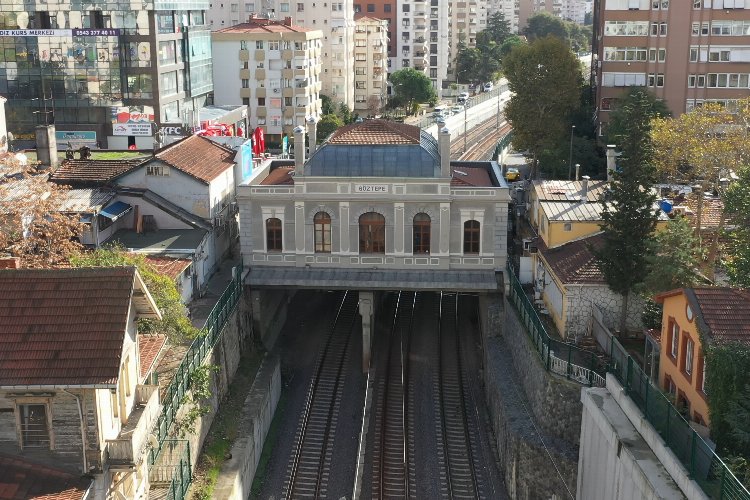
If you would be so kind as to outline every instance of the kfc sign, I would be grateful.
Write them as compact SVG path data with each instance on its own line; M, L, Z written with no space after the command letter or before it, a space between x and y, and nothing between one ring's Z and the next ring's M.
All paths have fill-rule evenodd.
M111 114L112 124L117 124L152 123L154 120L154 114L153 107L147 106L124 106L120 107L111 107Z
M171 136L186 136L191 134L181 125L175 125L173 126L163 126L159 129L164 135Z

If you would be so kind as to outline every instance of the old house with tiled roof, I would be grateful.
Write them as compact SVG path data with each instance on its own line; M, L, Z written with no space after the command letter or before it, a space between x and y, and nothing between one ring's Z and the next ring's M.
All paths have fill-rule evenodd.
M0 269L0 382L0 487L30 492L43 490L53 498L139 498L149 488L145 456L148 438L159 411L158 387L147 383L164 339L141 337L136 330L139 318L160 318L160 313L136 269L132 267L46 270L28 269ZM12 469L24 469L23 473L7 475ZM81 481L83 475L94 479Z
M726 287L700 287L677 289L657 295L654 300L663 305L662 323L660 339L659 376L659 385L673 396L690 420L703 425L710 425L706 386L705 385L707 369L704 355L707 347L703 342L714 343L736 342L750 346L750 291Z

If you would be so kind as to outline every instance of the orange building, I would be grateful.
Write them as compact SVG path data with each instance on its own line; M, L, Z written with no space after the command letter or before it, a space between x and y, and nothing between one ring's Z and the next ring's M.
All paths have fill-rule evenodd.
M674 396L678 407L685 407L690 419L703 425L709 426L708 398L705 386L706 368L704 355L706 346L702 344L701 338L710 343L736 341L750 343L750 291L723 287L677 289L657 295L654 300L663 305L659 375L659 383L662 388Z

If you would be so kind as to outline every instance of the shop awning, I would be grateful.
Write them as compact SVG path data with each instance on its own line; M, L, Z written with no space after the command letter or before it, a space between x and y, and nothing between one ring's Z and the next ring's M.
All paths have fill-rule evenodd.
M114 221L121 217L127 213L132 209L132 205L119 201L118 201L106 207L99 212L99 215L106 217Z

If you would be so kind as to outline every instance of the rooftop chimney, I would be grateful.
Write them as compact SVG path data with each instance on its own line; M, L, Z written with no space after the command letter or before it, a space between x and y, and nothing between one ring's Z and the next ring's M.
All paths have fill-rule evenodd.
M440 164L442 177L451 177L450 156L450 147L451 133L443 121L438 123L439 131L438 144L439 142Z
M37 126L35 131L37 150L37 158L44 167L51 167L54 171L58 164L57 148L56 139L55 127L54 123L49 125L41 125Z
M284 25L289 26L293 25L292 24L292 18L290 17L285 17L284 20Z
M606 157L607 171L607 181L612 181L614 177L613 175L616 170L616 157L617 155L615 151L616 145L607 145Z
M583 176L582 179L581 191L581 195L582 201L586 202L587 200L588 188L588 182L591 178L588 176Z
M575 166L575 179L577 182L580 178L580 164L576 163Z
M16 269L20 268L20 257L0 257L0 269Z
M295 176L302 176L304 171L305 157L305 129L301 126L297 126L294 130L294 142L295 164Z
M310 116L307 120L309 139L309 155L312 156L316 150L317 146L317 120L314 116Z

